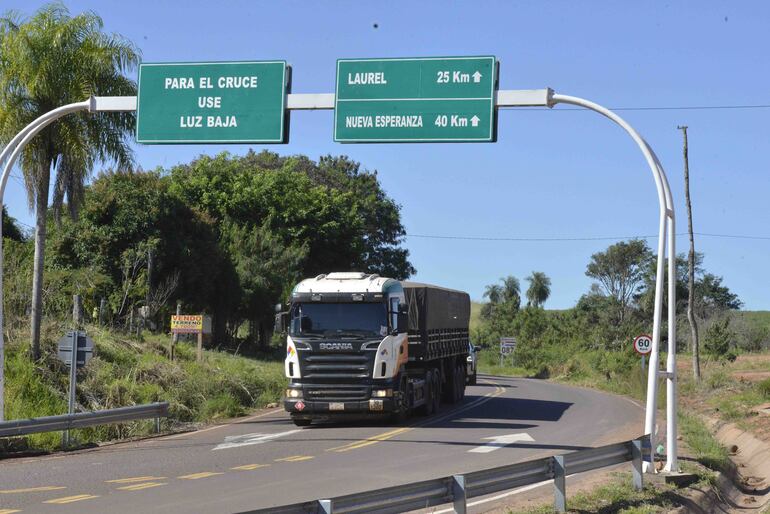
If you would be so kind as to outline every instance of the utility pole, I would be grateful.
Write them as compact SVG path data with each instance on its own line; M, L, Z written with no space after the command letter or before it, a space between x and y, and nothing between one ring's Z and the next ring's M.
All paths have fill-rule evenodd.
M697 320L696 320L693 307L694 299L694 294L695 252L692 215L692 211L689 182L688 143L687 126L678 126L678 129L682 130L683 138L684 176L685 187L686 205L688 217L688 228L690 247L688 258L688 298L687 315L691 330L693 367L693 377L696 382L700 382L701 378L699 352L699 344Z

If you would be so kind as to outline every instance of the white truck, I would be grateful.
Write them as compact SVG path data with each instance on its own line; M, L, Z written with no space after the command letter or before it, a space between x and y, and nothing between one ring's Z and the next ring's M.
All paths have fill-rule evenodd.
M289 324L286 348L285 373L289 381L283 404L297 426L308 426L312 421L378 415L402 419L415 409L428 416L438 410L442 400L455 404L465 396L466 362L470 352L468 327L471 302L467 293L425 284L406 282L358 272L328 273L304 280L294 288L288 313Z

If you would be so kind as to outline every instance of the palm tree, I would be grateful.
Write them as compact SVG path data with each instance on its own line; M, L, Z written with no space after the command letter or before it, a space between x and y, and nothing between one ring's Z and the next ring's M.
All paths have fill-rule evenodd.
M71 16L63 4L53 3L40 8L31 18L20 20L12 12L0 18L0 139L5 143L31 121L56 107L85 100L91 95L114 96L136 95L136 84L123 75L139 63L139 52L132 43L120 36L104 33L102 19L92 12ZM134 126L134 113L88 114L82 113L68 115L45 129L30 142L20 159L30 208L36 212L34 271L33 275L31 321L32 354L39 358L40 323L42 311L42 280L51 171L56 172L51 204L54 216L58 221L66 197L69 214L75 217L84 192L84 184L96 162L114 161L118 166L127 167L133 162L128 138Z
M533 271L531 275L525 279L530 283L526 293L528 301L528 305L539 307L543 305L550 295L551 291L551 280L545 273Z
M490 304L496 304L500 303L502 297L503 291L501 286L497 284L487 285L483 296L489 299Z
M514 302L518 305L520 302L520 284L519 280L515 277L510 275L500 280L503 282L503 301L507 303L510 302Z

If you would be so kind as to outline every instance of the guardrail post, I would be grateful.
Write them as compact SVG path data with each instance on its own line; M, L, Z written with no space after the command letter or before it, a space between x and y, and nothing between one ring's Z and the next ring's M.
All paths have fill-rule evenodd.
M465 479L463 475L452 475L452 495L454 512L458 514L466 514L467 502L465 483Z
M566 512L566 471L564 457L565 456L559 455L553 457L554 487L554 509L558 512Z
M161 430L161 419L160 417L156 417L155 420L155 430L156 434L160 434Z
M632 459L632 465L633 485L636 490L643 490L642 457L642 442L639 438L635 440L631 441Z
M329 499L324 500L318 500L318 512L321 514L333 514L333 501Z

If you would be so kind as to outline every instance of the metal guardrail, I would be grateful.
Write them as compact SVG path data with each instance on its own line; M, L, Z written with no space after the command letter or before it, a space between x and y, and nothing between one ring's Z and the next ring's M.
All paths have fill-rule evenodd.
M61 431L99 425L154 418L159 421L163 417L167 417L169 404L165 402L156 403L110 409L92 412L86 412L0 422L0 437L12 437L44 432Z
M642 487L642 468L643 448L649 448L649 435L633 440L489 469L337 497L245 512L240 514L386 514L406 512L451 503L456 513L465 514L468 499L523 486L554 480L555 509L560 512L566 511L566 495L565 480L568 475L584 472L631 461L633 472L633 485L639 491Z

